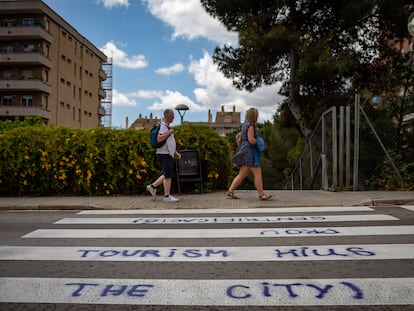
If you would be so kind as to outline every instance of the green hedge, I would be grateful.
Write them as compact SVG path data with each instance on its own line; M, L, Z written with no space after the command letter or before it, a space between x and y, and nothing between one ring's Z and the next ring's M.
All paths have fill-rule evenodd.
M34 126L13 129L0 134L0 195L28 195L32 196L41 195L90 195L141 194L145 193L145 186L160 175L159 167L155 157L155 150L149 144L149 131L123 130L100 128L89 130L70 129L65 127ZM212 129L208 127L187 125L174 126L177 145L177 149L190 149L194 148L199 150L202 163L204 186L206 192L226 188L232 173L230 147L226 139L222 138Z

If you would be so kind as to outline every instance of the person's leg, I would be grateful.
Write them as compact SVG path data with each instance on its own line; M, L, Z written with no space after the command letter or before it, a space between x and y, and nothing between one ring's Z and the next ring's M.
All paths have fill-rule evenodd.
M259 167L249 167L249 168L253 175L255 188L256 188L259 194L259 196L263 194L263 184L261 168Z
M174 173L174 160L171 156L167 155L164 159L164 165L163 169L164 177L165 177L163 181L164 193L164 201L171 202L175 202L179 201L178 199L170 195L171 186L172 180Z
M157 191L157 186L158 188L163 182L165 178L164 172L164 168L165 164L164 163L165 160L163 155L156 154L157 158L160 163L161 168L163 173L161 176L152 183L146 186L146 188L150 193L153 197L156 197Z
M238 199L238 197L234 195L234 192L244 179L248 176L249 172L249 168L246 166L241 166L238 174L233 180L227 192L227 195L232 198L234 199Z
M163 183L164 192L164 196L170 196L171 182L172 179L170 178L164 178Z
M254 179L254 183L259 195L259 199L262 200L266 200L271 198L273 196L269 194L265 194L263 188L263 183L261 167L249 167L249 168L253 175Z
M162 174L158 179L151 184L153 187L157 187L161 185L161 183L162 185L165 178L164 174L163 176Z
M161 175L157 180L150 184L146 186L147 190L151 193L151 195L155 197L157 193L157 187L163 184L164 179L165 179L164 175Z

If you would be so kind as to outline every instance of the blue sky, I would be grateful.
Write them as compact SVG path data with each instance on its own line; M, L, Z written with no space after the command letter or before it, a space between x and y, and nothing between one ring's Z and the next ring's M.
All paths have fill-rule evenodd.
M224 106L226 111L231 111L235 105L237 111L242 112L242 122L244 118L244 112L250 107L258 107L260 122L271 119L282 99L277 93L278 84L263 87L252 93L235 89L230 80L225 78L212 61L211 56L216 46L227 44L237 45L237 34L228 32L223 25L206 13L198 0L45 0L43 1L68 22L80 33L108 56L113 58L113 95L112 126L125 129L125 120L128 116L130 126L140 114L144 117L151 114L161 117L164 109L173 108L180 104L186 104L190 109L184 117L184 121L207 121L209 108L213 116ZM179 124L178 114L174 123Z

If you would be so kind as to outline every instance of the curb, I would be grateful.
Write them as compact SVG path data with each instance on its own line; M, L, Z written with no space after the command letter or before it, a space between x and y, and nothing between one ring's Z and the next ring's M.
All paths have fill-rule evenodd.
M414 199L389 199L383 198L385 199L369 199L359 202L361 203L354 204L354 206L370 206L397 205L410 205L414 204Z

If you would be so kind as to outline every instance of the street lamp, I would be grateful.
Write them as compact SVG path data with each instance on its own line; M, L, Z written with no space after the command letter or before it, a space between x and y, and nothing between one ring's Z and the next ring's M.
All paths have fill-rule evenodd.
M183 104L180 104L175 107L175 110L177 110L181 118L181 124L183 124L183 118L185 114L186 111L190 109L189 108L187 105Z

